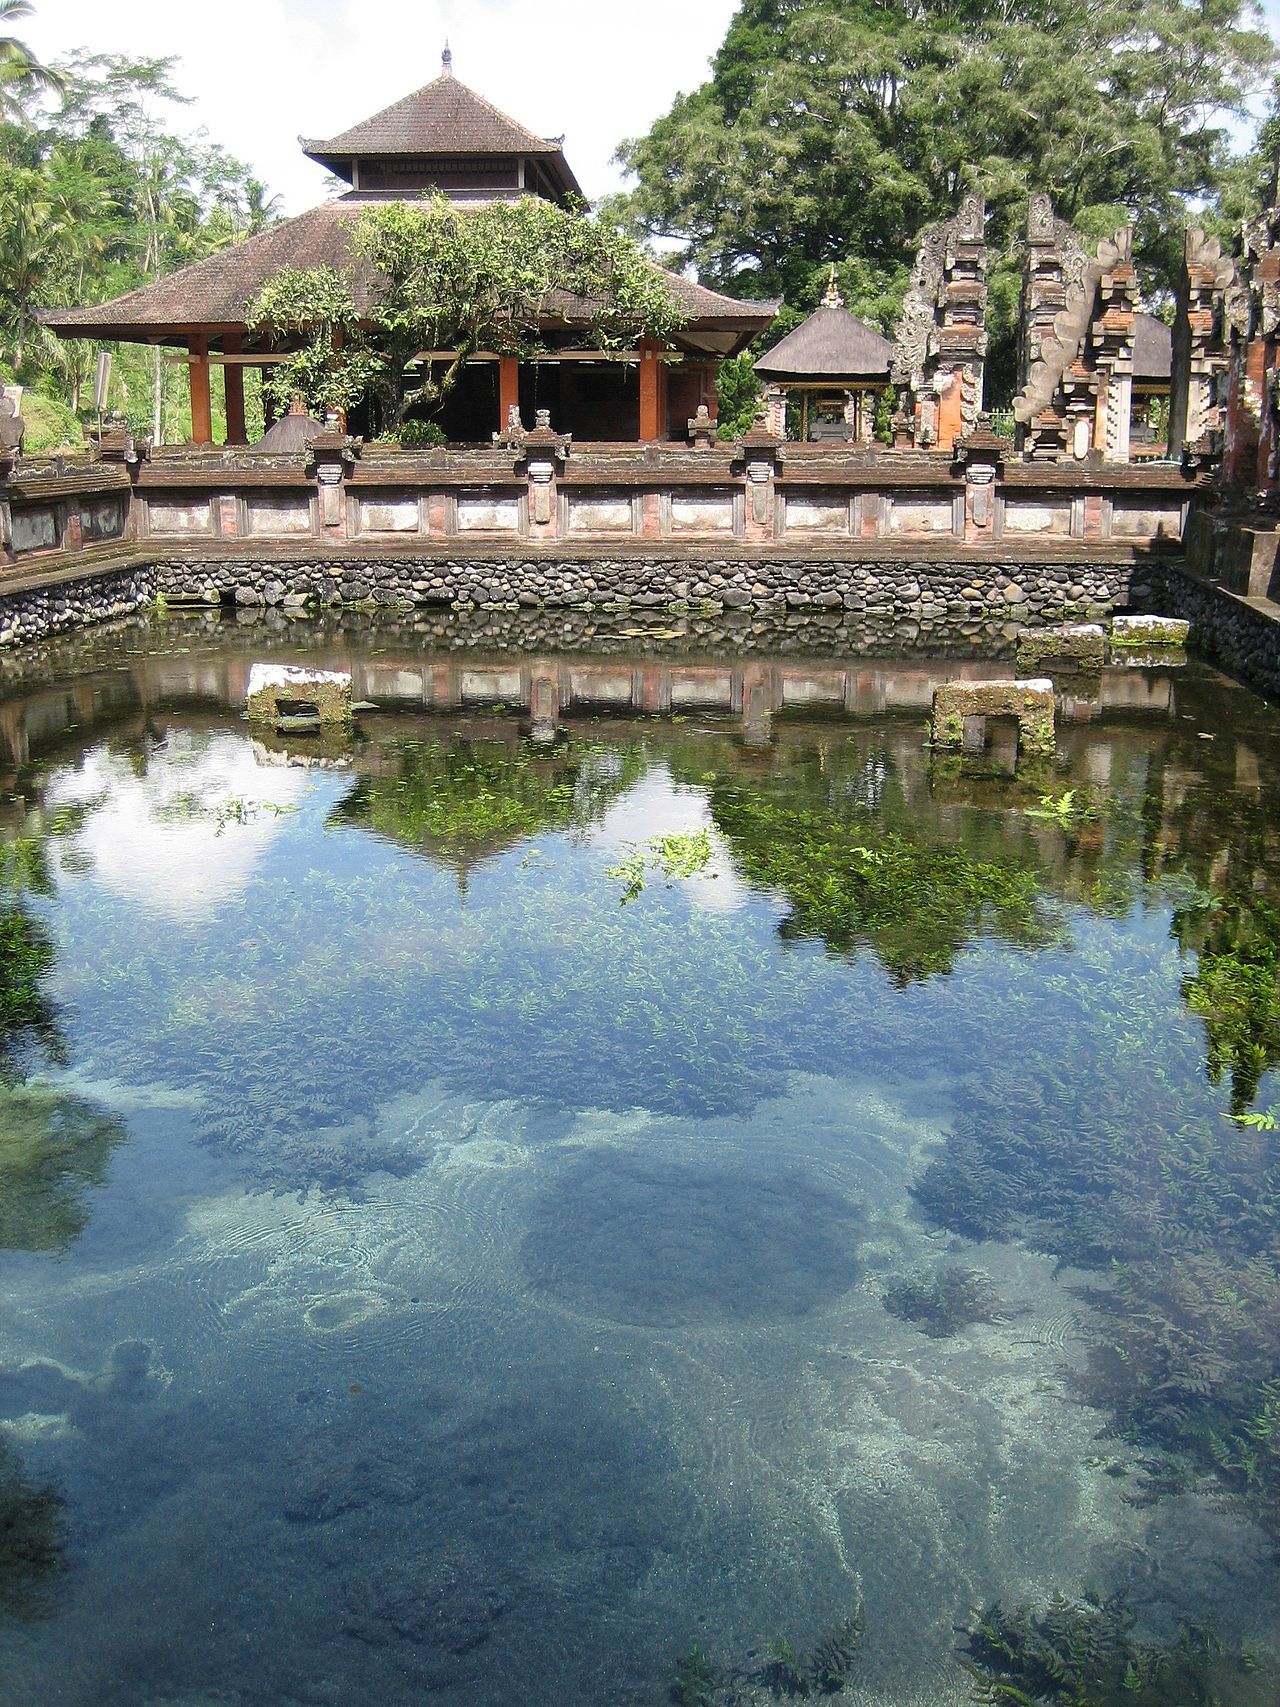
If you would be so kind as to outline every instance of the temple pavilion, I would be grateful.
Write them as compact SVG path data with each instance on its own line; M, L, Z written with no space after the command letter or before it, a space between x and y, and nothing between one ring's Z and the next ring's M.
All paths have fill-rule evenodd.
M771 430L786 437L788 411L792 416L792 426L802 441L823 440L868 444L873 440L876 405L889 383L893 345L845 307L837 289L834 269L822 304L797 327L756 360L753 367L766 386L766 410Z
M582 197L559 140L537 137L455 78L447 49L438 79L330 139L300 139L305 153L350 187L344 193L293 219L104 304L46 312L44 322L63 338L162 345L188 352L193 440L212 442L211 368L224 367L228 443L245 443L244 367L266 365L276 352L247 326L250 306L263 284L282 269L329 266L349 279L358 305L369 302L369 275L350 251L352 217L368 205L438 189L460 206L534 194L566 207ZM721 359L738 352L771 323L777 305L739 301L663 271L687 318L667 349L648 343L620 356L583 347L586 306L567 295L555 302L543 334L551 353L534 364L494 355L469 361L438 420L452 441L484 441L506 424L510 407L517 404L527 426L538 408L549 408L555 426L588 441L684 440L689 420L703 403L716 413L716 372ZM450 352L424 352L424 356L447 361Z

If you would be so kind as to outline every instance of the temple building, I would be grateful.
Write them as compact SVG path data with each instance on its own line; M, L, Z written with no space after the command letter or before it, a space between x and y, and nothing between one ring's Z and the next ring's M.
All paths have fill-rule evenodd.
M874 437L876 407L888 385L894 346L845 307L836 287L834 272L820 307L756 361L753 367L766 387L766 417L771 430L780 437L797 436L803 441L871 443Z
M438 189L460 206L537 195L565 207L582 197L559 140L537 137L454 78L447 49L441 77L330 140L303 140L304 152L351 187L323 205L105 304L46 312L44 322L63 338L165 345L188 353L193 440L212 442L211 368L224 368L228 443L245 443L244 367L269 363L275 351L248 324L250 307L261 287L280 270L328 266L349 279L358 307L370 302L370 279L350 250L353 219L366 206ZM667 349L648 342L620 357L583 347L586 306L567 295L555 302L544 335L550 354L533 364L495 355L470 360L438 419L451 440L484 442L505 426L513 405L530 425L537 409L548 408L557 427L587 441L683 440L700 404L716 415L716 372L721 359L737 353L773 321L776 305L739 301L664 271L670 288L687 317ZM423 352L442 360L449 352Z

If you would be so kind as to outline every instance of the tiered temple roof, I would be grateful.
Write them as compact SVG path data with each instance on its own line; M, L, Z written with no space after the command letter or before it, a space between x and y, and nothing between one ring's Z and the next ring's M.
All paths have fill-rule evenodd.
M358 305L368 302L372 276L351 251L352 225L362 208L392 198L415 198L425 190L440 189L456 203L470 206L532 193L564 205L582 194L557 139L539 138L454 78L446 51L444 74L409 96L328 141L305 141L306 153L354 185L350 192L152 283L103 304L45 311L44 322L64 337L183 344L197 337L213 347L231 335L234 349L248 348L248 310L262 285L283 268L333 267L352 283ZM735 353L772 322L777 304L735 300L659 268L688 318L674 342L686 350L714 356ZM590 321L585 305L566 295L550 303L550 317L570 327Z

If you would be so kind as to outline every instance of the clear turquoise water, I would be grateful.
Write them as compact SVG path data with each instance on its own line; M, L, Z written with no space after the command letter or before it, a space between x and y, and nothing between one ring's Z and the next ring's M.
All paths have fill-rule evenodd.
M1044 772L932 757L922 743L925 666L755 645L748 679L725 656L626 634L541 660L561 684L559 732L529 731L517 656L384 629L277 631L191 620L0 663L0 806L6 958L0 996L0 1699L8 1706L663 1702L691 1642L726 1669L784 1634L802 1649L862 1605L865 1642L838 1699L895 1705L969 1700L957 1643L974 1607L1120 1592L1152 1642L1209 1618L1229 1649L1279 1644L1280 1473L1267 1419L1280 1409L1280 1140L1258 1117L1280 1101L1280 715L1203 666L1108 671ZM236 710L246 662L265 655L354 664L370 701L353 744L256 736ZM903 1298L971 1273L979 1318L950 1323ZM664 868L652 838L701 835L690 874ZM1255 1666L1222 1699L1259 1701Z

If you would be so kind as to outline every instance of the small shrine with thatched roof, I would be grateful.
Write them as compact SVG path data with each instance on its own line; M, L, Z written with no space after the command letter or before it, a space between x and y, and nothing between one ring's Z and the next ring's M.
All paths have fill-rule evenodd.
M766 417L771 431L786 437L788 404L797 404L799 421L792 420L801 441L870 443L873 438L876 405L888 385L893 345L845 307L837 287L834 266L823 302L803 322L755 362L754 367L766 387Z

